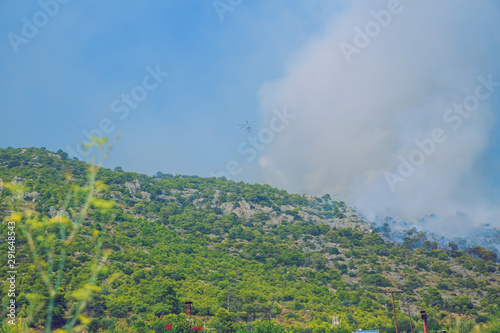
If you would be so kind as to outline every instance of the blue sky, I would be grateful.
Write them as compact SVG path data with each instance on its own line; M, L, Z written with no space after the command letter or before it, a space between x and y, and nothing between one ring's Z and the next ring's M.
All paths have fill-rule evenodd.
M455 130L445 118L447 110L473 96L481 78L500 82L500 7L495 1L406 1L271 1L225 0L205 1L165 0L136 2L111 0L103 1L42 0L36 3L0 2L0 87L2 94L0 101L0 147L45 147L50 150L62 149L72 154L89 133L104 126L111 140L120 135L106 166L152 175L158 171L176 174L208 175L231 173L231 179L271 184L294 192L318 195L329 193L369 212L383 213L415 219L433 213L452 216L461 211L477 221L490 222L497 213L500 183L500 119L500 89L493 91ZM440 127L447 138L424 156L416 142L424 142ZM410 175L400 173L402 160L416 159ZM237 125L248 121L253 125L252 136ZM138 98L132 107L124 98L133 94ZM159 81L150 75L159 70Z
M220 15L211 1L150 1L143 3L116 1L72 1L59 7L57 14L26 43L16 44L17 54L7 35L12 32L21 37L25 17L33 24L33 17L43 9L39 3L0 2L2 40L0 47L3 60L0 65L0 86L3 93L2 103L0 143L2 147L44 146L52 150L74 148L86 137L81 131L96 129L103 118L112 119L115 129L109 136L121 135L107 164L111 167L119 165L127 170L152 174L159 170L172 173L208 175L209 171L218 172L236 152L236 146L247 136L237 125L248 120L256 124L260 122L258 91L263 82L283 76L284 61L309 38L323 29L324 20L332 9L323 3L286 5L281 0L273 3L243 1ZM123 94L128 94L148 74L146 67L157 67L170 75L125 119L121 120L111 109L111 103Z

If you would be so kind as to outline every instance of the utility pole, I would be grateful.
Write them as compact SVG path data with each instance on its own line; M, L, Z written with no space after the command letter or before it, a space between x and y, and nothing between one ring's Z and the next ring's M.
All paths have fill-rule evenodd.
M403 291L398 291L390 290L388 291L382 291L379 293L389 293L391 294L393 310L395 323L396 333L399 333L397 324L397 320L395 308L394 299L394 293L403 293Z
M424 333L429 333L429 330L427 324L427 315L425 311L420 311L422 320L423 322Z
M409 301L407 300L408 315L409 317L410 323L411 333L413 333L413 328L411 314L410 315Z

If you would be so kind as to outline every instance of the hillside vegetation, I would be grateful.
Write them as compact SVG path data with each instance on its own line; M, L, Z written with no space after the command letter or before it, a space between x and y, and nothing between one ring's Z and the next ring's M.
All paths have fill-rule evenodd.
M399 331L410 331L407 303L417 332L421 330L420 310L428 311L430 330L446 329L450 332L461 332L459 327L475 326L476 332L500 332L500 281L496 253L481 247L463 248L453 242L442 248L414 229L408 230L401 245L387 241L390 227L371 224L343 202L333 201L328 194L320 198L289 193L266 185L239 183L219 178L206 178L158 173L153 177L121 170L99 169L96 176L95 195L72 243L66 243L59 231L64 224L67 231L74 227L70 218L80 211L91 189L86 187L90 166L83 162L69 159L66 153L35 148L0 149L0 218L2 225L0 248L4 264L0 270L0 279L4 283L9 276L7 262L7 224L15 212L14 190L22 185L22 194L18 201L19 222L26 227L27 233L16 230L17 290L17 320L24 319L32 331L41 332L45 325L50 295L39 266L55 282L61 260L63 269L54 304L52 328L61 328L77 312L81 299L86 299L76 325L88 331L125 332L166 332L167 325L172 324L172 333L180 325L215 328L217 332L351 332L359 328L395 332L391 296L380 291L403 290L398 294L394 294ZM8 304L8 282L2 285L2 312ZM183 315L186 301L192 302L192 324ZM35 262L26 237L31 237L40 257ZM341 326L332 330L332 315L340 318ZM2 316L4 330L9 328L6 315Z

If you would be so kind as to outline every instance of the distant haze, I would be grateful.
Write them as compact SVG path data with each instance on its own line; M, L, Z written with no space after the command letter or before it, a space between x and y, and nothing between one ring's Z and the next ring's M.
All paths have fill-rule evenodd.
M273 108L285 108L296 116L285 129L276 136L259 160L266 182L296 192L320 195L329 193L360 209L370 217L383 214L413 221L430 214L438 214L434 228L459 233L472 224L486 223L499 224L494 205L499 199L491 195L492 179L499 176L480 173L491 167L484 155L498 143L493 141L493 128L498 126L500 83L500 5L491 1L400 1L366 1L355 3L330 19L323 35L313 39L288 61L283 79L263 84L259 95L264 126L271 120ZM459 106L465 102L469 111Z

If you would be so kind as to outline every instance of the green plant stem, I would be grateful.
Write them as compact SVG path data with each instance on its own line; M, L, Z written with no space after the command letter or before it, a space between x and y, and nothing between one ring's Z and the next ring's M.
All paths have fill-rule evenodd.
M58 271L58 275L56 279L56 283L54 287L55 293L51 294L49 300L49 305L45 333L50 333L52 321L54 305L56 294L60 284L62 277L62 273L64 269L64 264L66 256L66 248L63 247L61 253L61 258L59 264ZM60 231L60 237L64 242L65 234L65 229L63 224L61 224Z

